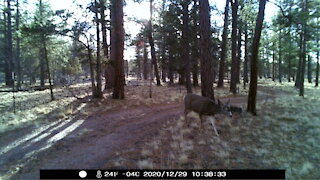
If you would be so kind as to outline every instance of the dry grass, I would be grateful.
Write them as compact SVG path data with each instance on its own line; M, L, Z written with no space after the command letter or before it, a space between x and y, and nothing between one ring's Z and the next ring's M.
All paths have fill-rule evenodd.
M90 83L77 84L70 87L70 88L78 97L87 99L85 103L76 99L64 88L59 87L54 89L54 92L56 100L52 101L50 99L50 94L49 90L39 91L21 92L15 93L16 107L16 113L13 113L13 102L12 93L0 93L0 111L1 115L0 120L0 134L18 128L41 123L46 123L46 121L53 121L61 119L76 118L75 116L80 116L84 118L101 112L119 110L119 109L123 110L136 107L145 106L147 107L158 104L165 104L180 103L186 93L184 86L169 86L165 85L161 86L152 85L152 98L149 98L149 89L148 82L140 82L141 86L125 86L125 100L115 100L111 98L113 92L104 92L104 99L92 99L89 97L90 93ZM229 96L230 94L224 89L220 89L215 92L217 96ZM194 89L195 93L201 94L199 87Z
M141 168L141 162L148 162L153 165L147 167L157 169L168 169L166 168L179 169L183 168L190 169L203 168L218 169L222 168L235 169L286 169L286 175L287 179L320 179L320 174L317 168L320 159L320 135L320 114L319 110L320 104L320 94L319 90L309 86L306 87L306 94L305 98L299 97L295 89L289 84L276 85L271 82L264 82L264 88L270 89L272 93L277 92L277 98L259 102L258 105L258 116L253 116L244 112L241 116L237 116L230 118L223 116L216 117L216 124L220 137L215 136L213 129L207 119L201 131L200 126L200 121L197 115L190 113L189 116L191 123L188 128L183 117L163 125L158 135L151 139L145 141L143 145L130 147L125 151L119 151L117 158L122 157L124 160L120 166L126 168ZM112 162L115 160L110 160L105 167L113 167Z
M159 133L152 138L141 140L142 142L120 150L106 163L105 168L118 168L165 169L169 168L178 169L183 168L190 169L201 168L216 169L223 168L236 169L251 168L286 169L286 179L320 179L320 174L317 168L320 158L320 114L319 110L320 104L320 90L306 83L305 98L297 96L298 92L293 87L293 83L286 83L280 84L267 81L260 82L264 89L275 94L278 98L264 98L258 104L258 116L252 116L244 112L241 116L236 116L231 119L224 116L216 116L216 124L220 137L216 136L208 120L204 121L203 129L200 129L200 121L197 114L193 113L188 114L190 124L189 128L182 116L174 121L169 121L161 127ZM0 133L19 127L23 124L32 124L47 120L65 119L74 116L81 116L85 117L93 115L99 112L120 110L144 106L148 107L157 104L163 104L180 103L186 93L184 87L174 86L153 87L153 99L149 98L149 91L148 86L126 86L126 99L121 101L110 99L111 93L106 92L103 100L87 99L86 103L78 102L74 97L69 97L68 93L59 88L55 90L57 100L50 103L48 91L36 92L29 93L25 92L18 93L18 112L14 115L11 110L11 94L5 94L0 97L0 111L1 115L0 120ZM88 93L88 84L73 87L78 90L78 95L85 97ZM234 96L228 92L228 88L215 89L216 97ZM240 89L241 95L245 95L248 91ZM197 88L193 90L199 95L201 89Z

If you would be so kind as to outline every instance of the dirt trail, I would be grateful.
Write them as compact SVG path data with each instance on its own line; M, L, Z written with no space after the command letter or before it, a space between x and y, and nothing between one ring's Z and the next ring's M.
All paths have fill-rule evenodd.
M23 129L18 132L11 132L0 138L0 177L14 179L39 179L39 169L95 169L100 168L119 150L124 149L128 146L140 143L157 135L162 124L177 119L182 115L183 109L183 104L171 104L167 105L157 105L150 107L140 107L127 110L122 110L115 112L106 112L94 115L84 120L70 120L58 121L38 127L28 127L28 129ZM232 103L240 106L246 103L248 97L244 96L238 97L230 97ZM272 97L274 93L265 91L259 93L258 99L262 100L268 97ZM225 101L230 98L222 99Z

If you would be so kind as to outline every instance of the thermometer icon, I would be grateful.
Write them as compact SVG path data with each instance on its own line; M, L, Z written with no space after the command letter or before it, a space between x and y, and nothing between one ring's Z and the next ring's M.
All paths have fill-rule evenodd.
M98 178L102 178L102 174L100 170L98 170L97 173L96 177Z

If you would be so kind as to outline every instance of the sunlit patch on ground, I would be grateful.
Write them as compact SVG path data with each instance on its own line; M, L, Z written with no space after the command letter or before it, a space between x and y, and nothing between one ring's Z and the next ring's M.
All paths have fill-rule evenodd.
M64 121L57 121L47 125L34 130L32 133L28 134L17 140L8 144L1 149L0 154L0 166L2 170L9 169L9 171L4 174L0 176L2 179L6 179L18 172L20 168L18 167L22 167L26 164L31 160L35 158L37 154L53 146L57 141L61 140L70 134L82 124L84 120L68 120Z

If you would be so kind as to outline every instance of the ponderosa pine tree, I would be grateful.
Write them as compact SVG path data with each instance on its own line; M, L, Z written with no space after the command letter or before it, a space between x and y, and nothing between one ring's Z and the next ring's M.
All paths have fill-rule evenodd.
M226 0L226 4L224 14L224 25L222 37L221 50L220 59L219 74L218 87L223 87L224 76L225 72L225 64L226 58L227 44L227 40L228 24L229 8L230 0Z
M6 85L10 87L12 87L14 82L13 80L12 73L14 72L13 45L13 41L12 34L13 36L12 25L12 15L11 10L12 12L11 5L11 0L7 0L7 5L6 9L5 22L6 23L5 30L6 36L5 34L6 40L6 44L5 48L6 50L5 54L6 60L5 58L6 72Z
M123 1L121 0L111 0L111 5L112 11L111 9L112 14L111 19L111 58L114 59L115 67L115 78L113 92L113 98L116 99L123 99L125 98L124 91L124 85L125 81L124 72L124 61L123 57L124 45L124 37L123 16Z
M189 12L188 7L191 2L190 0L186 0L182 2L183 12L183 24L182 37L183 45L182 43L183 49L183 58L185 62L185 69L186 85L187 93L192 93L191 81L191 77L190 73L191 69L190 54L190 49L189 30Z
M256 115L256 105L257 87L258 67L258 57L260 40L262 29L264 18L265 10L266 0L260 0L259 5L259 10L258 15L256 21L256 25L255 30L252 47L251 66L250 87L249 91L247 107L247 111L255 115Z
M95 8L94 9L95 13L96 29L96 34L97 38L96 42L97 48L96 55L97 53L96 62L96 78L97 84L96 88L97 92L96 94L96 98L101 98L103 97L102 92L102 88L101 67L101 57L100 34L100 26L99 9L99 3L95 0L94 3Z
M201 64L200 69L201 67L201 88L202 96L212 98L210 99L215 100L214 96L213 83L212 62L212 57L210 51L210 42L211 38L210 27L210 14L209 1L207 0L200 0L200 52L201 56L200 60Z
M233 92L231 93L236 94L237 82L237 74L238 60L238 56L237 47L238 49L237 42L237 30L238 22L237 24L238 13L237 15L238 9L238 0L233 0L231 1L232 7L232 38L231 36L232 42L232 58L231 73L230 92Z
M154 70L154 73L156 77L156 81L158 86L160 86L161 85L159 73L158 64L156 54L155 46L153 36L153 28L152 24L153 16L153 0L150 0L150 12L149 29L148 36L149 42L151 49L151 57Z

